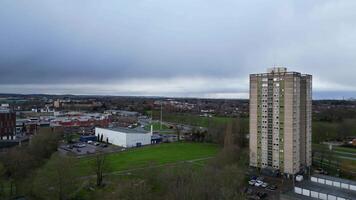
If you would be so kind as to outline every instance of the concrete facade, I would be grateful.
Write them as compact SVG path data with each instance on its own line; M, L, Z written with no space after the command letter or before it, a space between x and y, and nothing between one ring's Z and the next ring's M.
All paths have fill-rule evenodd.
M0 140L9 140L14 139L14 136L16 132L16 114L7 109L2 109L0 106Z
M95 128L95 135L100 137L103 136L103 140L104 142L108 140L108 142L114 145L115 145L127 148L139 146L147 145L151 144L152 132L149 132L142 130L141 131L133 129L119 128L108 129L100 128Z
M261 168L269 167L280 170L282 173L293 174L299 172L301 168L311 166L311 85L312 77L309 75L305 75L295 72L287 72L287 68L273 68L268 70L268 73L254 74L250 74L250 166Z

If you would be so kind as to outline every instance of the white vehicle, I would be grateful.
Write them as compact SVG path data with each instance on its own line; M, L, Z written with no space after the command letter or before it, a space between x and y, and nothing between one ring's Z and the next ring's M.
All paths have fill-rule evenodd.
M268 183L264 182L261 186L261 187L266 188L268 185Z
M257 187L261 186L264 182L258 180L255 182L255 186L257 186Z
M301 175L297 175L296 177L296 181L299 182L303 181L303 176Z
M251 180L248 182L250 186L251 184L252 186L255 185L256 181L255 180Z
M93 144L93 141L90 140L86 142L89 144Z

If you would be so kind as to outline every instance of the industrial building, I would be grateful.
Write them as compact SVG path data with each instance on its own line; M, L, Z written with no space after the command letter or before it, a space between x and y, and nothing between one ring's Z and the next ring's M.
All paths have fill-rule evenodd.
M311 137L312 85L312 76L295 72L289 72L286 68L280 67L269 68L267 73L255 74L250 74L250 166L260 169L266 169L277 170L287 175L293 175L311 166L312 157L311 144Z
M50 120L50 125L53 126L74 127L91 127L95 126L106 127L111 123L110 116L109 114L93 113L72 112L68 112L55 117L55 118Z
M152 131L150 132L146 131L142 129L138 129L118 128L95 128L95 135L101 139L102 136L102 141L106 141L111 144L127 148L133 147L137 147L151 144L152 135Z
M313 175L310 180L298 183L294 186L293 190L288 192L284 194L281 194L280 199L285 200L304 200L310 199L310 200L314 199L329 200L356 200L356 182L354 181L329 176L319 175Z

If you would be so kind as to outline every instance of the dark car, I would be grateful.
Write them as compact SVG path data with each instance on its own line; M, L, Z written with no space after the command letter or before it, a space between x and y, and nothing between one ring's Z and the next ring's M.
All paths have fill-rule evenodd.
M274 191L278 188L277 187L276 185L270 185L266 187L267 190Z
M313 171L316 173L321 174L328 175L328 172L321 168L318 168Z
M247 187L246 189L245 187L244 193L248 195L253 195L253 190L251 188Z
M258 192L257 195L258 196L262 199L266 198L267 197L267 193L262 192Z

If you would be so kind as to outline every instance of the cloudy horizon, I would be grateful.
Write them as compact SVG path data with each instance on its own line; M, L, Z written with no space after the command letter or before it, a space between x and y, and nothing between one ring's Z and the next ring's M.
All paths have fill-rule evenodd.
M17 0L5 0L0 2L0 93L47 94L70 94L190 97L213 98L248 98L248 74L265 72L267 68L276 65L282 65L290 70L313 75L314 99L327 98L336 99L356 97L356 80L354 76L356 72L356 20L356 2L351 0L339 1L327 0L301 1L283 0L270 1L260 0L245 1L229 0L176 0L168 1L160 0L110 1L84 0L75 1L61 0L48 1L42 0L23 1Z

